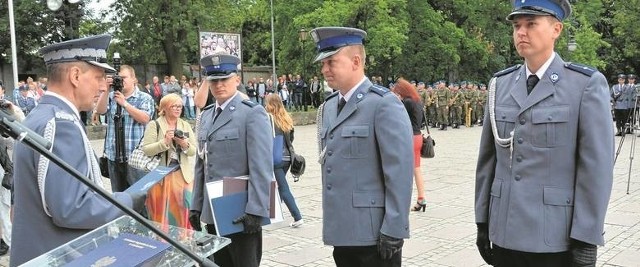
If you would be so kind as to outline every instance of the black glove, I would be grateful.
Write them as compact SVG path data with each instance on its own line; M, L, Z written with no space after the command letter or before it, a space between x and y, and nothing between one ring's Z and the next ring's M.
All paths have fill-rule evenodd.
M380 256L383 260L390 260L395 253L401 250L404 242L404 240L388 236L384 234L380 234L380 238L379 239L377 248Z
M131 208L135 211L139 213L142 213L145 209L145 204L147 196L147 192L138 192L134 193L129 193L132 199L132 206Z
M261 225L261 221L260 223L261 218L262 217L250 214L246 214L239 217L232 222L235 224L242 222L244 227L243 233L247 234L251 234L260 232L262 230Z
M493 266L493 254L489 238L488 223L477 223L477 237L476 244L481 256L486 263Z
M201 221L200 220L201 212L196 210L190 210L189 215L189 220L190 224L195 231L202 231Z
M570 249L572 260L571 267L588 267L595 266L596 262L597 254L597 246L577 240L572 239L571 247Z

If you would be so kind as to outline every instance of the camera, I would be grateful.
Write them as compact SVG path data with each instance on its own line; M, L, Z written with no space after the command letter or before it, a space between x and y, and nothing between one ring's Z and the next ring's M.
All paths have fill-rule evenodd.
M112 87L114 91L122 92L123 88L123 80L121 76L119 76L120 69L121 63L120 54L116 52L113 56L113 62L114 68L116 71L115 76L114 74L112 78L113 80Z
M0 109L10 109L12 105L10 102L5 99L0 99Z
M174 133L174 137L181 138L179 139L183 139L187 138L189 134L188 133L178 129L176 129Z

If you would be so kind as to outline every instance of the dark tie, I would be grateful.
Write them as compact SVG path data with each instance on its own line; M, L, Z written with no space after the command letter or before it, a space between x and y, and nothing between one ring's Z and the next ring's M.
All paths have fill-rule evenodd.
M338 114L339 114L345 105L346 104L346 100L343 98L341 98L338 104Z
M529 95L537 83L538 83L539 79L537 75L533 74L527 78L527 94Z
M221 107L217 107L213 122L217 121L216 120L222 112L223 111Z

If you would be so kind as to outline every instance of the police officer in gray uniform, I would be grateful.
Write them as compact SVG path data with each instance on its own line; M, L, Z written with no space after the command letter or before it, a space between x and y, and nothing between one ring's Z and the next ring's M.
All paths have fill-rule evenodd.
M627 82L625 93L626 91L627 107L627 117L625 123L625 133L628 134L633 133L634 121L636 105L636 98L637 96L635 80L636 81L636 74L628 74L627 77L628 84Z
M476 175L475 216L478 228L477 245L481 255L487 263L497 266L596 266L597 246L604 244L603 232L605 215L612 188L614 142L608 96L608 86L605 77L593 68L565 62L554 51L554 42L562 34L563 25L561 21L570 15L571 9L567 0L540 0L536 1L515 1L513 11L506 19L512 22L515 47L524 60L524 65L517 65L495 74L490 83L488 109L482 133Z
M614 107L614 114L616 122L616 127L617 131L616 136L621 136L624 132L624 126L626 122L627 116L627 87L625 82L627 77L625 74L618 74L618 84L612 86L611 91L611 97Z
M255 267L260 265L262 246L261 217L269 217L269 206L270 182L273 177L273 162L272 158L273 140L271 126L265 110L262 106L249 100L244 100L237 90L241 78L237 74L237 66L240 62L240 58L230 55L211 55L201 59L201 65L204 67L211 92L217 102L204 108L196 134L198 146L195 170L193 198L189 219L194 229L201 230L200 221L205 222L207 231L215 235L215 228L209 199L206 192L206 183L227 177L250 176L248 183L248 197L245 214L233 221L244 225L244 231L226 236L231 239L232 243L214 254L214 262L220 266Z
M412 129L407 113L399 99L387 89L374 84L364 75L365 51L362 42L367 33L359 29L338 27L314 28L310 33L317 45L318 53L315 62L321 62L323 75L329 85L337 91L328 97L322 108L319 129L323 194L323 242L334 247L333 256L337 266L401 266L401 251L404 239L409 237L409 225L408 216L413 178Z
M17 266L84 234L123 215L121 211L61 168L22 143L16 143L14 150L14 183L15 197L10 266ZM53 143L50 151L101 187L102 178L96 158L79 117L79 111L88 111L92 109L100 94L105 92L107 85L105 78L105 71L116 72L113 68L106 64L106 50L112 38L108 35L99 35L50 45L41 49L49 75L48 90L41 99L39 104L24 121L24 125ZM126 205L138 210L143 208L146 197L142 195L132 196L127 193L113 193L116 199Z

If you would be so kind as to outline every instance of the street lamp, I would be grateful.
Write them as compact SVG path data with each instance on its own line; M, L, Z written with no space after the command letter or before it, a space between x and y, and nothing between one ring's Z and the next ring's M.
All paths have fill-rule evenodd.
M55 11L59 10L62 7L63 3L64 0L47 0L47 6L50 10ZM68 3L72 4L76 4L80 2L82 0L67 0Z
M301 43L302 53L302 57L303 61L302 68L303 68L302 73L303 88L302 95L302 103L304 107L304 111L308 111L306 100L306 93L307 89L303 86L307 84L306 83L305 78L306 80L306 67L305 44L307 40L308 36L308 31L307 33L306 29L302 28L299 32L299 39Z
M75 24L76 26L80 24L78 19L79 13L78 7L75 5L79 3L83 0L47 0L47 8L52 11L59 11L63 5L65 1L70 4L75 6L60 11L63 14L64 18L65 29L66 35L64 39L69 40L75 37L74 21L78 20Z

